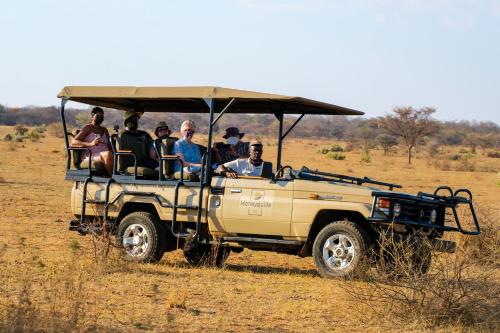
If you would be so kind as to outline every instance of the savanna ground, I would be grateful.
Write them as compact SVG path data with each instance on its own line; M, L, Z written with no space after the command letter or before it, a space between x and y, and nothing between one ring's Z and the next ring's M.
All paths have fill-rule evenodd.
M180 250L166 254L159 264L132 264L121 261L113 251L108 259L95 260L92 237L82 237L67 230L67 223L71 218L69 200L71 183L64 180L65 154L62 140L49 132L38 142L0 142L0 264L0 331L177 331L194 332L203 331L226 332L254 331L267 332L378 331L494 331L499 329L499 308L481 324L449 321L441 325L427 325L425 318L407 317L397 312L393 315L382 315L374 309L385 304L357 302L347 290L361 290L367 286L363 280L343 281L322 279L317 275L312 259L245 250L240 254L232 253L223 269L188 267ZM346 159L340 161L329 159L317 151L333 143L320 140L291 139L285 142L284 162L297 168L303 165L339 173L364 176L404 185L404 192L432 191L436 186L446 184L454 188L467 187L473 191L478 209L483 222L495 221L494 230L499 228L500 158L486 158L480 151L469 159L475 166L465 168L473 171L461 171L460 161L448 161L445 155L456 152L451 148L443 148L442 152L431 160L423 150L409 167L403 153L392 153L388 156L377 150L371 151L371 163L360 163L361 153L356 150L345 153ZM276 142L265 138L265 158L272 161L276 154ZM498 257L487 269L493 272L493 283L499 283ZM498 306L498 288L491 288L491 295L486 295L485 304L491 301ZM0 137L13 132L13 127L0 127ZM436 164L434 160L444 161Z

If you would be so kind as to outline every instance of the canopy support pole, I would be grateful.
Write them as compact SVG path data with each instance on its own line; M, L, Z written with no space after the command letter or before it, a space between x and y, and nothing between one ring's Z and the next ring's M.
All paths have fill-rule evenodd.
M65 116L65 106L68 100L62 97L61 102L60 114L63 127L64 137L67 156L67 168L65 169L69 170L70 168L71 159L70 155L69 146L69 141L68 137L66 121Z
M284 116L282 111L281 113L277 114L276 115L279 121L279 128L278 141L277 162L277 166L276 170L279 170L281 167L281 157L282 151L283 131L283 120Z
M220 118L230 107L236 99L237 98L232 98L224 108L211 123L212 126L214 126Z
M282 137L282 140L286 139L285 138L293 129L305 115L306 114L301 114L300 116L291 126L284 134Z
M211 97L207 99L203 99L209 108L209 112L210 114L209 118L208 139L207 148L206 165L204 178L203 182L208 183L211 171L212 159L211 161L212 137L213 132L214 116L214 101Z

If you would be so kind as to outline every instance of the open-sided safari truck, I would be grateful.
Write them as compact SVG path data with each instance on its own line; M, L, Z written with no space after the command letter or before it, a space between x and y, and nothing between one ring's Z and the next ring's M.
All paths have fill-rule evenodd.
M246 248L314 257L319 273L325 277L342 277L357 271L371 246L376 246L379 237L388 232L398 239L428 239L438 251L454 251L454 243L440 239L447 230L475 235L479 234L479 226L474 211L471 192L464 188L454 192L447 186L438 187L433 193L403 194L392 190L401 186L365 178L359 178L305 168L296 170L280 163L283 140L305 115L363 115L359 111L303 98L213 87L64 87L58 96L61 100L61 117L66 135L67 163L66 179L74 182L71 199L71 209L77 219L70 222L70 229L84 234L104 227L113 233L126 259L142 262L155 262L160 260L164 253L182 247L187 261L196 266L206 260L221 265L231 251L239 252ZM145 172L138 167L137 160L141 150L133 147L122 148L124 141L117 132L110 137L115 160L113 177L101 177L90 166L83 167L74 161L84 148L70 146L65 119L65 105L68 100L125 111L163 112L168 113L185 113L188 120L190 113L206 113L208 126L208 147L212 146L213 127L225 113L274 115L279 123L276 169L271 178L247 177L232 179L215 175L212 168L213 159L210 153L203 154L203 166L200 180L174 179L170 171L173 163L181 163L170 151L168 143L156 142L157 155L162 158L158 172ZM467 205L473 218L475 230L464 230L456 210L458 205ZM284 115L295 115L294 122L288 129L284 128Z

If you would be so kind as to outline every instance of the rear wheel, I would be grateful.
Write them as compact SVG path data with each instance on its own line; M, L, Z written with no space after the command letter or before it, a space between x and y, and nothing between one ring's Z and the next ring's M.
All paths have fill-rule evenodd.
M361 264L367 253L370 241L365 231L359 225L349 221L339 221L328 224L318 234L314 242L312 251L314 260L320 275L327 278L343 278L352 276L361 272L363 268Z
M125 260L140 262L157 262L161 260L166 248L166 230L155 215L145 212L135 212L126 216L120 223L117 230L116 239L117 246L122 249L122 254Z
M190 237L186 239L183 251L184 255L186 259L191 265L196 266L211 266L222 267L224 263L227 259L231 251L226 246L218 245L206 244L195 242L194 237Z

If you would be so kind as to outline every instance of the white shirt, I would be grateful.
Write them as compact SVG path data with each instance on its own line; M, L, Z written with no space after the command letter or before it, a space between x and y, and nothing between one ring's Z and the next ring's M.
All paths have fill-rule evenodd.
M259 176L259 178L262 174L263 167L264 163L262 162L259 166L255 166L251 163L249 158L244 158L246 159L236 159L236 160L225 163L224 164L225 167L233 170L240 176Z

